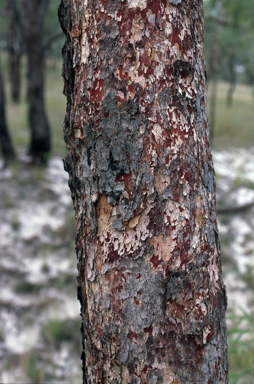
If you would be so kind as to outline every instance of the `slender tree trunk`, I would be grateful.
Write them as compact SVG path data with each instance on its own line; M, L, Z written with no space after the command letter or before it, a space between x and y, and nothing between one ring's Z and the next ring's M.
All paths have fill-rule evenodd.
M45 15L48 3L49 0L22 0L20 11L20 18L24 42L26 47L28 64L28 69L27 73L28 77L28 96L29 122L31 133L31 140L29 148L29 152L34 158L40 162L45 162L45 156L50 150L50 129L48 120L45 109L44 92L44 68L45 64L44 59L44 50L42 37L42 33Z
M214 173L210 148L206 105L203 48L203 13L202 2L198 0L129 0L125 1L117 0L62 0L59 12L61 24L66 36L63 73L67 100L67 110L64 129L68 152L64 162L70 178L69 182L76 213L77 227L76 247L78 259L79 279L78 295L81 305L83 344L83 361L84 383L139 383L204 384L227 383L226 328L225 319L226 295L221 273L220 250L216 217Z
M0 67L0 141L2 153L6 163L10 160L14 159L15 157L15 153L7 127L5 113L5 102L4 87L2 73Z
M217 73L213 73L213 75L210 86L210 112L209 116L210 136L210 142L213 143L214 141L215 132L216 114L217 93L218 85L218 75Z
M216 24L214 27L214 32L212 44L211 48L210 61L210 72L209 77L211 78L210 87L210 99L209 120L210 142L213 145L215 133L216 115L217 89L218 87L218 76L219 72L218 63L218 50L219 28Z
M9 17L9 34L8 38L9 38L8 44L9 66L9 73L11 88L11 92L12 98L15 103L18 103L20 98L21 81L20 68L22 51L21 50L21 43L18 29L19 23L18 10L17 12L16 0L7 0L7 10Z
M31 131L31 139L29 152L33 157L37 157L43 159L44 155L50 150L50 129L45 109L44 90L44 53L41 45L35 40L33 41L27 42L28 75L28 94L29 116L29 123Z
M11 89L11 94L13 102L18 103L20 99L21 83L21 50L18 42L12 42L14 43L10 43L9 50L9 73Z
M227 94L227 98L226 105L227 107L231 107L233 102L233 94L235 90L236 86L237 76L236 78L235 62L235 58L233 54L229 59L229 63L230 85Z

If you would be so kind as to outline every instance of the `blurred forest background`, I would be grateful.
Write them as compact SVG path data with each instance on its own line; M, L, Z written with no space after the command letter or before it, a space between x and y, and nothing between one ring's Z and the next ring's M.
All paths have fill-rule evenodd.
M68 184L68 175L63 171L62 159L66 152L62 129L66 104L63 89L61 52L64 38L57 16L58 0L0 0L0 144L2 151L0 159L0 265L1 276L0 289L0 381L4 383L23 382L40 383L45 382L78 383L82 381L80 356L81 350L79 304L76 299L76 258L74 248L75 222ZM217 185L217 202L224 276L228 292L228 332L230 375L230 384L250 384L254 382L254 187L254 0L204 0L205 16L205 56L207 72L207 91L210 131Z

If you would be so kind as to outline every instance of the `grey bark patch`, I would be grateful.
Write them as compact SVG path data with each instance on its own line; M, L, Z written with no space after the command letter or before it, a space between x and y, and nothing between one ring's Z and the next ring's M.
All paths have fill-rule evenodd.
M211 172L209 165L209 164L205 162L204 165L204 175L202 181L204 185L208 190L209 192L213 192L214 188L214 174L213 167Z
M181 3L183 1L181 0L169 0L169 4L170 3L174 5L177 5Z
M205 253L203 252L202 252L198 254L196 260L197 258L197 265L198 267L202 267L202 266L205 262L207 259L207 257Z
M215 241L215 234L214 225L212 224L210 224L207 229L207 239L210 246L211 247L212 247Z
M172 93L170 88L168 87L163 87L161 91L158 94L158 99L160 104L161 110L163 115L166 115L167 109L168 106L172 105Z
M216 309L212 308L206 300L204 291L210 290L210 282L205 273L204 268L194 268L190 271L171 271L168 277L166 288L166 295L167 301L182 310L183 306L183 301L185 302L186 310L185 316L180 319L178 315L174 316L174 312L169 311L168 316L181 324L183 334L187 336L198 336L200 339L200 343L203 344L203 333L205 328L209 325L212 330L215 326L216 318ZM201 303L203 308L205 307L206 311L199 310L197 313L197 308L196 297L204 297L198 305ZM211 311L215 312L212 314L209 312Z
M196 108L197 124L200 137L202 133L202 129L201 124L202 118L201 113L202 115L201 109L200 92L199 86L197 85L196 102Z
M150 105L154 100L155 98L155 94L152 86L150 83L149 88L150 98L148 102L149 102Z
M119 231L122 229L122 222L130 220L133 216L134 212L139 206L145 195L142 192L145 186L148 187L147 195L152 194L153 174L147 169L147 165L142 159L145 132L147 123L142 115L133 101L125 102L119 109L117 106L114 93L109 93L104 99L100 112L102 116L100 126L96 130L88 124L84 127L84 132L86 139L86 150L83 154L83 160L82 162L85 192L89 210L93 211L91 204L91 194L96 197L95 202L100 194L107 194L110 204L116 206L116 216L113 220L113 227ZM129 175L128 182L133 184L129 196L124 192L126 188L125 182L121 180L121 176L125 177ZM97 183L93 182L97 179Z

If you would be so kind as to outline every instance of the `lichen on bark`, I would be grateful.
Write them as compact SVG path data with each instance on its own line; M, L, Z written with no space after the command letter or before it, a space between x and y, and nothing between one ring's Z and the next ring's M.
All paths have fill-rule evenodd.
M59 13L66 36L63 73L67 105L64 131L68 150L64 163L70 177L69 182L75 209L77 224L76 245L79 275L79 298L81 303L84 381L92 384L105 383L227 383L226 331L225 320L226 296L221 274L220 253L216 218L214 173L210 149L206 105L203 48L203 10L201 1L101 0L62 0Z

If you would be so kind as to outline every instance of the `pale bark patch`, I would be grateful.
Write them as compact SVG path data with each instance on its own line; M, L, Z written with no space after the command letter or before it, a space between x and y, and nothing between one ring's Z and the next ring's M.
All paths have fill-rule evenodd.
M128 225L129 225L130 228L135 228L137 225L139 221L140 217L140 215L137 216L130 220Z
M163 132L161 126L159 124L155 124L152 130L153 134L154 133L156 141L158 142L163 139L162 134Z
M131 43L134 44L136 42L140 41L142 38L142 34L144 27L144 22L143 22L141 14L137 14L133 20L132 24L132 28L131 30L132 34L130 40Z
M169 186L170 182L170 177L163 172L164 171L159 169L155 171L154 176L154 184L155 188L160 194L164 192L165 189Z
M169 261L172 255L172 253L176 244L176 243L172 238L171 236L167 236L165 239L162 234L158 236L154 236L154 237L150 239L150 244L153 246L155 255L159 256L159 260L161 260L165 262L165 263ZM158 270L158 268L155 269Z
M147 7L147 0L128 0L128 7L131 8L135 8L139 7L141 10Z
M125 366L123 366L121 367L122 371L122 380L123 384L126 384L131 383L131 379L128 368Z
M81 63L86 64L88 61L89 55L90 53L88 39L87 34L85 31L83 34L82 32L81 45Z

